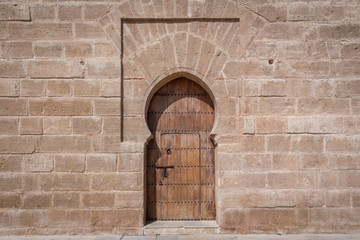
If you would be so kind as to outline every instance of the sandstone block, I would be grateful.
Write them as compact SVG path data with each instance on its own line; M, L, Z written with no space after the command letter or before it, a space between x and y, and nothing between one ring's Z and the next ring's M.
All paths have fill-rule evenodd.
M7 191L11 191L13 192L18 190L22 190L22 177L18 175L2 175L4 174L0 175L0 191L4 192Z
M34 150L34 138L31 136L1 136L0 139L0 153L32 153Z
M116 61L90 61L87 63L88 77L101 77L112 78L116 78L120 77L120 63L117 59Z
M338 177L339 182L339 187L348 188L359 188L360 186L360 171L340 171Z
M35 174L29 173L31 174L24 175L22 176L23 180L23 190L24 192L37 191L39 190L39 175L41 174Z
M142 190L142 177L141 173L107 173L103 174L99 174L93 175L92 180L92 189L95 190L100 190L102 191L107 190L130 191L138 191Z
M119 155L118 156L117 171L122 172L132 172L132 171L136 172L140 172L142 169L142 159L143 155L138 153L123 153Z
M221 114L221 116L232 116L237 115L238 99L234 98L220 98L218 99L219 109L219 114Z
M116 194L116 208L120 209L135 208L139 209L143 207L143 192L137 191L128 191L124 192L120 192Z
M261 152L265 151L265 137L261 136L245 136L243 140L244 140L244 148L246 152Z
M239 78L239 76L256 77L269 77L273 75L274 70L273 65L269 64L268 61L267 61L261 60L263 61L246 61L240 62L239 66L238 64L239 69L236 73L235 71L236 77L237 78Z
M121 94L121 89L120 85L121 85L119 80L103 80L101 86L101 96L110 97L119 97Z
M5 118L1 117L0 120L0 134L7 135L18 134L18 125L19 123L17 118Z
M291 137L289 136L270 136L267 138L268 144L268 151L279 152L283 152L290 151L291 143Z
M275 72L275 76L281 78L289 77L296 78L301 78L305 77L314 78L325 77L329 76L330 70L330 63L326 61L318 61L314 62L301 60L297 61L284 61L280 60L276 62Z
M293 133L308 133L312 132L311 128L312 126L312 119L309 117L288 117L287 120L287 126L288 132Z
M23 169L23 156L21 155L0 155L0 172L21 172Z
M353 81L337 81L335 82L336 86L335 91L335 96L340 97L344 97L359 96L360 94L360 80L355 80Z
M311 132L316 133L343 133L344 131L344 119L341 117L312 117L311 120Z
M360 25L355 23L351 23L349 24L344 24L334 25L336 24L330 25L323 25L319 27L319 37L322 39L327 39L325 40L332 39L354 39L359 38L360 34Z
M67 39L72 37L72 25L69 23L9 23L9 39L32 40L60 40Z
M285 42L279 43L279 49L278 56L279 58L292 59L300 59L308 54L307 49L308 51L306 44L303 42L296 42L293 41L289 42Z
M91 172L115 172L116 170L116 155L110 154L88 154L86 157L86 171Z
M100 99L95 99L95 111L96 115L120 115L120 99L118 98L98 98Z
M42 134L43 132L43 122L42 118L34 117L24 117L20 118L20 134L25 135L35 135Z
M244 133L247 134L255 134L255 128L256 124L255 123L255 119L253 118L248 118L244 119Z
M109 152L113 153L122 152L121 147L120 136L99 136L93 138L93 150L96 152Z
M31 78L84 78L84 68L81 61L36 61L38 60L29 62L28 69L28 73Z
M101 127L102 123L101 118L93 117L77 117L73 118L73 133L84 134L88 134L88 135L100 133L101 131Z
M51 5L35 4L37 5L33 6L32 14L31 16L33 20L37 21L37 20L41 21L42 20L54 20L55 18L55 5Z
M326 206L329 207L350 207L350 191L346 190L328 190L326 193Z
M313 188L317 188L318 186L318 175L317 171L302 171L298 172L298 180L297 184L298 188L306 188L308 189Z
M352 192L351 196L352 204L353 207L359 207L360 205L360 192L355 190L356 191Z
M360 99L351 99L351 105L352 113L356 114L360 114Z
M82 202L84 207L87 208L111 208L114 206L115 200L115 194L113 193L106 193L98 192L94 192L92 193L83 193L82 196Z
M328 156L329 166L330 169L339 169L343 170L347 169L350 170L355 170L359 169L357 161L358 157L358 155L357 154L353 155L343 154L330 154L332 155Z
M63 48L62 44L59 42L38 42L34 43L34 52L36 57L45 58L59 58L62 56Z
M31 155L28 155L24 157L24 168L26 171L33 172L49 172L53 170L54 168L54 159L53 155L45 154L35 154Z
M273 154L272 157L272 161L273 169L276 170L296 170L299 168L300 160L300 156L295 154L290 154Z
M344 58L350 59L351 58L360 58L360 44L358 43L344 43L343 45L342 43L341 53L341 57Z
M47 193L43 193L39 194L26 194L24 198L24 208L26 209L30 209L49 208L51 205L51 194Z
M298 100L298 112L301 114L313 114L318 113L323 114L327 113L332 114L348 114L350 111L349 100L347 99L342 99L322 98L302 98Z
M244 167L243 165L244 170L248 172L255 171L265 171L271 169L271 155L267 154L246 154L244 158Z
M301 163L301 167L305 169L325 169L327 166L327 158L325 155L321 154L305 154L302 156Z
M92 81L84 80L74 80L73 83L73 92L74 96L100 96L100 92L101 84L99 80L90 80Z
M324 137L322 136L316 136L306 135L302 136L300 135L298 136L293 136L291 140L291 150L297 152L295 151L304 152L314 152L318 153L324 151Z
M296 205L296 190L275 190L276 196L276 206L281 207L295 207Z
M328 152L357 152L359 146L360 138L353 136L330 136L325 138L325 150Z
M59 6L58 7L58 17L60 20L71 21L81 20L82 16L82 6L80 5L61 5Z
M228 209L224 211L222 219L220 220L220 224L223 226L232 228L233 227L238 227L242 225L246 220L246 213L244 210L240 210L235 208L233 209Z
M360 73L360 69L359 71L360 65L360 61L358 60L353 60L349 61L343 61L335 63L332 69L331 70L332 75L334 75L338 77L349 77L356 78Z
M1 77L18 78L22 78L26 76L25 62L18 60L15 61L11 60L0 60L0 79Z
M0 96L3 97L15 97L19 96L20 88L20 83L18 80L14 80L2 79L0 83Z
M244 190L232 190L222 189L221 192L221 194L219 194L220 199L219 203L221 204L220 207L221 208L223 209L228 208L241 208L245 206L245 203L246 195Z
M297 185L297 175L291 172L284 172L280 173L276 172L277 173L268 173L267 180L268 178L268 187L271 188L279 189L286 188L286 189L295 188Z
M98 227L114 227L119 226L123 227L128 226L140 226L142 222L142 215L139 210L99 210L97 211L92 211L91 220L93 226Z
M70 134L71 132L71 124L70 117L47 117L45 118L44 119L44 131L43 129L44 134Z
M90 176L88 175L80 174L76 174L70 173L72 174L53 174L41 175L39 180L40 188L41 190L48 191L82 191L89 190L90 188Z
M120 133L120 117L104 117L103 120L103 131L102 129L103 134L114 135L119 135Z
M318 80L320 81L315 81L315 87L314 92L315 96L324 97L329 97L334 96L334 81L328 80Z
M22 80L21 83L21 88L20 92L21 96L27 97L40 96L44 96L45 94L45 81L41 80Z
M3 58L33 58L34 54L33 55L32 44L31 42L4 42L2 43L1 44L2 51L1 56Z
M283 117L262 117L260 118L256 118L256 132L261 134L274 133L286 133L287 131L287 119Z
M0 39L7 39L8 37L8 23L6 22L0 22Z
M224 174L220 187L224 189L235 189L254 188L265 188L266 182L266 174L262 173L244 173L232 171L229 171Z
M334 188L338 186L337 183L338 175L337 171L321 171L320 174L319 182L319 186L323 188Z
M264 28L260 34L260 39L267 40L273 39L274 40L282 40L303 39L303 35L305 31L304 27L300 24L288 23L271 23Z
M75 154L70 155L64 154L66 155L55 155L55 168L54 166L55 171L60 172L84 172L85 170L85 155L73 155Z
M31 20L30 17L30 13L29 6L25 4L13 4L4 2L6 3L0 3L0 20L7 21L12 20L27 21Z
M275 207L276 205L276 192L273 190L258 190L254 191L246 191L246 207L251 208L256 208L271 207Z
M279 226L277 225L286 226L294 226L296 223L296 217L295 210L293 209L251 209L247 214L246 218L250 226L266 226L268 227L272 225Z
M287 14L286 7L283 5L277 5L263 4L258 7L257 10L258 13L263 16L268 20L272 22L279 21L286 21L287 19Z
M99 25L97 25L93 23L76 23L75 26L75 37L78 38L85 38L94 39L99 38L106 39L106 36L104 32Z
M91 140L89 137L83 136L39 136L36 140L36 151L39 152L56 152L54 153L63 152L68 152L68 153L72 152L76 153L77 152L89 152L91 149Z
M38 99L34 100L29 100L29 109L30 115L47 116L76 116L91 115L92 111L92 108L90 100L74 99L69 100L67 99Z
M91 223L90 221L91 219L91 215L90 211L86 210L67 210L61 209L63 210L51 210L48 212L49 226L58 228L59 227L63 228L70 227L72 228L89 227Z
M118 51L115 46L111 43L95 43L94 46L94 56L99 57L115 57L119 55Z
M109 6L108 6L104 4L95 4L93 5L85 5L85 14L84 16L85 20L96 20L96 19L101 17L105 15L109 10Z
M145 102L144 98L124 98L124 114L132 116L137 115L137 116L142 115L143 115L143 109L142 109L145 104Z
M0 115L3 116L17 116L26 115L27 113L27 103L25 99L10 99L2 98L4 99L0 99Z
M267 98L262 98L260 99L260 103L258 107L258 112L264 114L290 114L295 112L295 99L287 98L265 97Z
M312 89L313 81L307 80L296 79L294 80L289 80L288 83L288 87L290 96L299 97L310 97L312 93ZM325 89L321 91L326 91L326 89Z
M69 58L76 57L91 57L92 55L92 48L91 43L81 42L67 42L64 44L65 48L65 56Z
M71 92L71 81L69 80L50 80L48 81L47 82L47 96L48 96L55 97L53 96L61 97L70 96Z
M21 208L22 203L21 200L21 195L17 193L2 193L0 196L0 208Z
M80 204L80 194L75 192L57 192L53 193L53 204L54 208L79 208Z
M322 207L325 203L325 195L323 191L321 190L297 190L296 194L297 198L298 205L301 207Z

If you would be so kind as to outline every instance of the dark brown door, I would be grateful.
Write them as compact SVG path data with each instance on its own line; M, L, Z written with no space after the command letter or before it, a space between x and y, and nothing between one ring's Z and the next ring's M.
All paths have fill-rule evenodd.
M170 82L158 90L154 95L149 106L147 118L150 129L155 137L149 142L147 150L147 220L210 220L215 219L215 204L214 177L215 173L214 164L214 147L209 137L214 121L214 108L211 98L203 88L194 82L185 78L179 78Z

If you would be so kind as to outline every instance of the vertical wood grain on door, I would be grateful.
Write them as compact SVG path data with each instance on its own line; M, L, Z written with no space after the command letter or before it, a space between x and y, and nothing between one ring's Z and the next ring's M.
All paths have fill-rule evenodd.
M214 162L214 147L209 137L214 121L214 107L210 97L203 88L194 82L185 78L179 78L170 82L158 90L154 95L149 106L147 118L149 127L155 138L148 143L147 154L147 220L206 220L215 219Z

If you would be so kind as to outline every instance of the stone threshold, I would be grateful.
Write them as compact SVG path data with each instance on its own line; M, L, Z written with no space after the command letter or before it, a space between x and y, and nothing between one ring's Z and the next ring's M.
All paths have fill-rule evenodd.
M171 234L186 234L184 235L193 234L215 234L219 233L219 227L216 221L152 221L154 222L149 222L145 225L143 229L144 235L150 235Z

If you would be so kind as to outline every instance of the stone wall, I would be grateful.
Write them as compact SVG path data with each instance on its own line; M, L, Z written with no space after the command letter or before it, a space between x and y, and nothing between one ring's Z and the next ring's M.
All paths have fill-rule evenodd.
M214 96L216 119L212 135L216 143L216 194L217 220L222 232L256 233L263 232L359 232L360 221L360 4L358 0L134 0L115 1L57 0L31 0L27 1L0 1L0 234L142 233L145 216L144 185L145 147L150 135L145 118L146 107L154 91L177 76L184 76L198 82Z

